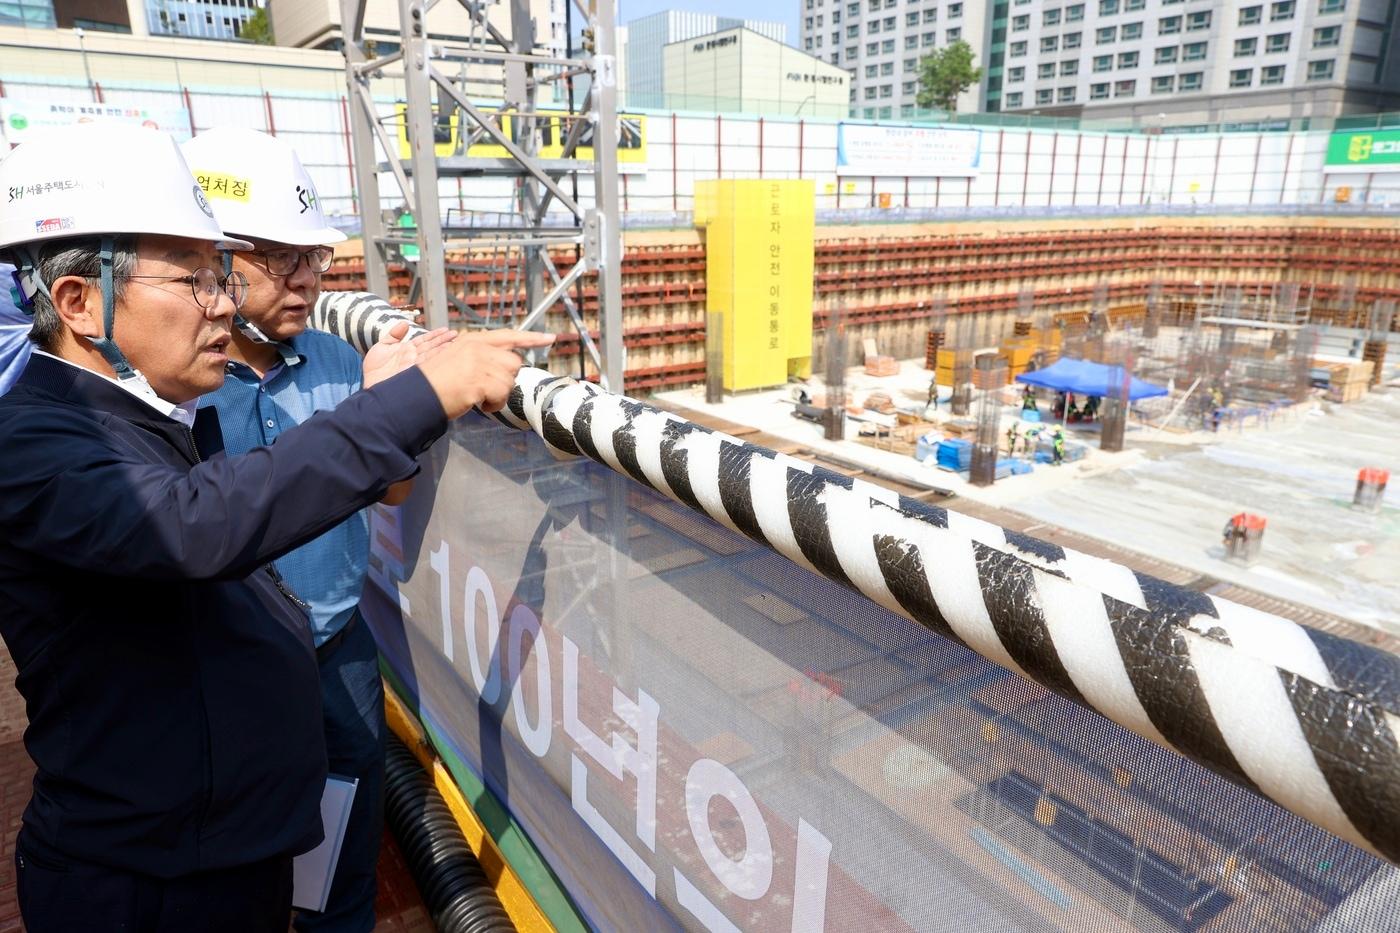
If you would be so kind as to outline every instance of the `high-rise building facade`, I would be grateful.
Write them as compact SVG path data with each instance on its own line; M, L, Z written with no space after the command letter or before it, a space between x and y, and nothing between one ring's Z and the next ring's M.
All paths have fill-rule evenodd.
M1132 119L1140 124L1170 126L1186 123L1265 123L1302 118L1326 118L1350 112L1400 108L1400 70L1386 51L1398 0L1242 0L1229 4L1192 0L1010 0L997 0L994 32L1005 37L987 64L1001 81L986 92L986 109Z
M981 84L960 98L958 110L1007 111L1131 121L1150 127L1213 123L1268 124L1356 112L1400 109L1400 52L1390 53L1400 0L1239 0L1229 5L1207 0L801 0L802 49L846 69L851 78L851 115L875 120L927 116L916 104L919 59L959 38L968 42L983 73Z
M781 43L786 43L786 25L778 22L721 17L711 14L666 10L632 20L627 25L627 40L625 48L626 91L624 105L633 108L665 108L664 51L666 45L727 29L743 27Z
M158 35L226 40L238 39L244 23L264 5L263 0L146 0L146 13L147 27L151 35Z
M53 0L0 0L0 25L30 28L55 28L56 20Z
M801 4L802 50L845 69L850 77L850 115L870 119L912 118L929 113L917 106L918 66L922 56L958 40L966 41L973 49L975 66L985 65L989 5L975 0L798 0ZM986 76L982 87L973 87L958 99L959 111L979 110L985 99Z

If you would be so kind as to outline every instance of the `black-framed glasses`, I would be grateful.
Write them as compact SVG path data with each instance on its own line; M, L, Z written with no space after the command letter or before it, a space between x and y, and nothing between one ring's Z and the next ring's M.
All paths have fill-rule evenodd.
M206 312L216 309L220 292L233 302L235 309L241 308L248 295L248 280L243 273L235 271L222 276L211 269L202 267L195 270L192 274L183 276L132 275L126 277L132 279L150 279L185 283L189 285L195 302Z
M311 271L317 274L325 273L330 267L334 253L331 247L319 246L303 251L294 247L287 247L250 251L246 254L260 258L259 264L271 275L285 277L294 274L303 258Z

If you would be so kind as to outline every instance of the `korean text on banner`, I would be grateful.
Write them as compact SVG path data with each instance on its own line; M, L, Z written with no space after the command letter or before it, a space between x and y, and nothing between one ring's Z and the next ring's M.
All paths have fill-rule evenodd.
M925 177L976 177L980 172L981 130L937 127L906 127L840 123L838 129L837 174L842 175Z

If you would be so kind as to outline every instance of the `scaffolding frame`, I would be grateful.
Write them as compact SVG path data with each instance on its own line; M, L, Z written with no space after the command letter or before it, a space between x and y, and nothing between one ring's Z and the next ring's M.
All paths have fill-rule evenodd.
M446 327L454 310L469 323L485 326L464 301L447 292L447 248L455 243L471 257L484 249L518 251L523 269L525 313L511 323L519 329L543 329L544 313L561 304L579 335L581 360L590 357L606 390L623 392L624 354L621 315L621 236L617 158L618 134L614 0L567 0L585 17L591 42L583 58L561 58L538 52L528 0L509 0L509 33L487 19L493 5L477 0L441 0L466 11L472 26L466 41L431 37L426 17L439 0L398 0L401 48L379 55L365 28L366 0L340 0L352 154L363 229L368 290L389 295L389 261L401 258L404 246L417 246L417 260L405 263L411 274L410 300L421 302L428 327ZM450 211L444 224L439 179L506 176L516 182L515 210L491 223L475 223L469 215L454 224ZM370 82L390 74L403 80L408 158L403 160L377 109ZM589 86L581 108L568 114L542 113L536 105L540 86L565 81L572 97L572 79L586 78ZM380 174L389 171L417 230L392 229L384 213ZM585 320L581 282L587 273L595 273L599 339L595 341ZM462 154L438 157L436 132L456 116ZM561 128L562 155L548 160L539 156L541 137L556 120ZM468 83L501 88L499 105L484 106L467 94ZM576 248L578 260L561 276L551 256L551 249ZM482 159L467 154L478 140L500 147L508 156ZM577 197L579 175L593 175L592 206ZM592 146L593 160L574 158L581 145Z

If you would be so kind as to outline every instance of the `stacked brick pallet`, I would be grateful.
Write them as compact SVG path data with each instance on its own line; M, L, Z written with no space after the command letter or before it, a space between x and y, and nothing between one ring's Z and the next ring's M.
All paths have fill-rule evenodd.
M1131 220L1105 221L1091 229L1069 229L1051 222L819 229L815 253L814 329L823 330L830 310L839 307L850 344L847 358L858 359L861 340L874 337L884 352L899 358L923 356L937 367L937 353L954 343L958 319L972 314L994 336L1009 332L1025 312L1021 290L1033 292L1035 310L1065 315L1084 314L1093 302L1096 283L1108 280L1109 320L1140 315L1151 282L1160 281L1165 302L1182 301L1182 309L1218 284L1241 287L1246 295L1267 294L1281 281L1303 283L1311 295L1314 319L1359 327L1374 300L1400 297L1400 224L1338 227L1304 218L1270 222L1232 220L1210 227L1195 218L1188 221L1157 220L1150 228ZM695 231L629 232L622 266L629 391L640 392L704 380L705 249ZM448 290L476 312L500 305L502 288L518 292L520 284L500 270L450 271ZM547 326L560 334L552 366L577 373L580 344L562 308L555 308ZM326 275L327 288L364 288L363 260L347 255ZM937 297L946 298L946 339L936 347L927 343ZM587 328L597 337L596 292L591 275L584 278L583 313ZM409 276L399 269L391 277L391 299L406 302ZM572 252L553 257L562 274L573 266ZM1348 279L1356 281L1355 303L1340 301ZM817 339L814 364L821 365L822 339Z

